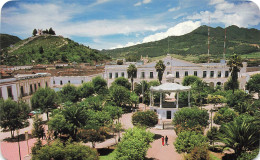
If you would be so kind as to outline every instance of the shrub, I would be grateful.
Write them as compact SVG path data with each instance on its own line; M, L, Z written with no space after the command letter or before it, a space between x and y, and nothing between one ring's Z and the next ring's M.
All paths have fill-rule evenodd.
M259 154L259 149L256 149L251 152L245 152L240 155L237 159L238 160L252 160L258 156Z
M174 114L173 125L174 123L176 133L178 134L180 132L184 130L196 131L197 132L202 132L207 125L208 125L209 115L207 111L205 110L201 110L198 108L182 108Z
M129 91L131 88L131 83L128 81L129 80L123 77L118 77L120 78L116 78L112 84L113 85L119 85L124 87L128 89Z
M242 90L236 90L234 93L230 92L229 91L226 98L227 100L227 105L231 107L233 107L237 106L237 105L247 101L251 99L251 96Z
M190 153L195 147L199 147L206 146L207 138L201 134L197 133L194 131L184 131L179 133L177 138L175 142L174 141L174 145L178 153L182 153L185 152Z
M191 152L191 153L186 156L185 155L185 160L211 160L210 155L208 151L207 147L203 146L204 147L195 147Z
M132 122L134 126L138 125L148 127L154 127L158 122L158 116L155 111L147 110L149 111L142 112L138 112L134 113L132 117Z
M225 108L222 108L215 114L213 119L214 121L214 123L221 125L221 124L226 123L232 121L233 121L234 118L238 116L238 113L231 109L227 107L223 107Z
M115 159L120 160L144 160L148 149L151 146L149 145L153 140L153 138L154 134L149 131L144 130L146 129L138 128L135 127L127 130L126 131L121 141L116 149L116 155Z

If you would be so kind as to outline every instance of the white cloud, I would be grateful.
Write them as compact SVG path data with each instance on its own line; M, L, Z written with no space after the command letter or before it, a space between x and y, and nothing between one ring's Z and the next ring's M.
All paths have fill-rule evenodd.
M143 0L143 4L147 4L151 2L151 0Z
M133 5L136 6L141 6L143 4L147 4L152 2L152 0L144 0L139 2L138 2Z
M179 7L176 7L168 9L169 12L173 12L179 10L181 8Z
M258 7L253 3L251 2L247 2L235 4L233 3L227 2L223 0L211 0L209 4L215 6L215 10L214 12L204 11L187 17L187 19L194 20L201 20L202 23L204 23L208 24L209 22L208 18L210 15L210 22L213 23L221 23L225 24L226 27L232 25L236 25L240 27L247 27L257 25L260 23L260 11Z
M133 5L135 6L141 6L142 4L142 2L137 2L137 3Z
M109 48L112 49L121 48L133 46L138 44L142 44L139 42L135 42L137 43L131 42L126 43L128 44L123 45L119 44L114 47Z
M170 28L165 32L156 33L156 34L148 36L143 39L143 43L154 41L160 40L165 38L169 36L178 36L186 34L192 31L200 26L202 24L198 21L195 22L191 21L186 21L181 23L180 23L176 25L175 26Z

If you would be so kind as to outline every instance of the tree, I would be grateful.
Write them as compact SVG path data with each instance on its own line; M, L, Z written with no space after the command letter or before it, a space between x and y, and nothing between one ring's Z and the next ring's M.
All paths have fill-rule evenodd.
M161 85L161 83L163 75L164 72L166 67L163 62L164 61L160 60L156 63L155 68L158 73L158 79Z
M106 94L107 92L107 84L106 80L101 77L102 76L98 76L94 78L93 77L92 81L95 91L95 93L100 94Z
M105 106L103 110L104 111L108 112L110 116L113 120L116 119L118 119L119 122L119 118L122 116L123 112L122 108L121 107L113 106L108 105L110 106Z
M234 94L235 89L239 89L233 84L236 84L238 80L238 72L240 71L240 67L244 66L242 65L242 61L241 57L235 54L229 59L229 60L227 64L230 68L229 71L230 69L231 75L231 87L233 91Z
M252 99L251 95L247 94L245 91L241 90L237 90L233 93L229 92L226 96L226 101L228 106L231 107L235 107L244 102L248 102L251 98Z
M129 80L123 77L118 77L120 78L116 78L114 82L113 81L112 86L115 85L119 85L124 87L130 90L131 88L131 83L128 81Z
M134 64L130 64L128 68L127 69L127 73L129 78L131 78L132 90L133 92L134 88L134 86L133 83L135 77L136 79L137 70L136 66Z
M239 87L239 81L238 80L236 81L232 81L231 77L230 77L227 82L224 83L224 90L233 90L233 88L234 88L238 89Z
M259 122L256 121L247 117L248 116L239 116L233 121L223 125L222 131L219 137L221 142L223 142L226 146L227 147L234 149L236 157L237 156L238 156L242 153L247 151L251 151L259 147L259 133L260 135L259 128Z
M68 84L65 85L65 87L64 85L60 91L58 91L58 94L60 98L63 103L69 101L73 102L77 102L79 98L79 93L77 89L74 85Z
M193 107L195 108L183 108L176 112L172 121L175 127L175 130L177 134L185 130L187 130L199 132L203 132L204 128L208 125L209 115L207 111L205 110L200 110L199 108Z
M185 156L185 160L209 160L213 159L211 158L207 147L205 146L201 146L203 147L194 147L192 151L191 149L191 153L190 153Z
M182 82L182 85L186 86L190 86L191 85L198 80L202 80L198 77L196 76L185 76Z
M256 74L252 76L251 76L249 81L247 82L246 87L249 91L251 93L258 93L258 97L260 97L260 74Z
M48 33L52 35L56 35L55 31L54 31L51 27L48 32Z
M115 159L122 160L144 160L148 149L150 146L150 144L153 140L154 134L149 131L147 131L144 129L135 127L127 130L126 131L122 139L118 145L116 149L116 154Z
M47 119L49 118L48 115L49 111L52 109L56 108L58 101L58 97L55 91L52 89L48 87L44 88L41 88L36 91L33 95L31 99L32 108L34 109L38 109L38 107L42 111L46 113L47 113Z
M48 121L48 125L49 129L55 132L60 135L64 133L64 134L69 133L70 129L71 131L72 125L73 124L68 123L64 116L61 112L58 113L52 116L50 120Z
M184 152L189 153L196 147L201 147L205 146L207 142L207 138L201 134L196 133L195 131L184 131L180 133L179 132L177 139L176 137L176 141L174 143L175 148L178 153L182 153Z
M122 86L115 85L111 87L110 88L110 95L113 102L115 102L116 105L120 107L125 106L130 103L130 91L124 87Z
M92 82L86 82L88 83L83 83L78 89L79 93L80 91L79 96L81 98L86 98L93 95L95 92L95 90Z
M222 108L215 114L213 120L215 121L213 122L220 125L222 124L227 123L234 120L234 118L238 116L238 113L237 113L231 109L227 107L223 107L225 108Z
M87 98L79 104L81 105L79 106L85 107L87 109L91 109L97 111L101 111L103 107L103 101L101 96L92 96Z
M191 89L193 100L194 98L195 104L197 104L199 107L202 106L202 102L207 98L208 94L207 90L208 86L207 86L206 82L205 82L201 80L199 80L195 81L192 85L192 89Z
M157 123L158 125L158 116L155 111L147 110L149 111L139 112L135 112L132 117L132 121L133 125L138 126L150 127L154 127Z
M36 153L32 155L32 160L55 159L53 160L65 160L63 159L70 160L76 160L74 159L81 160L98 160L98 154L96 150L94 150L87 146L83 145L79 143L66 143L64 146L63 144L60 140L56 140L49 145L42 146L39 150L36 150Z
M23 102L18 102L18 103L10 99L5 100L5 102L2 98L0 101L0 127L6 130L10 130L11 132L11 137L14 138L14 132L16 129L20 129L24 127L29 122L27 121L29 110L29 106Z
M39 115L37 113L33 120L33 126L32 135L38 138L39 140L42 136L43 138L44 133L44 129L43 124L44 124L41 117L37 116Z
M44 50L42 46L39 47L39 52L40 54L44 53Z
M218 128L214 126L214 127L211 128L207 133L207 137L210 141L211 144L213 144L213 149L214 147L214 142L219 139L218 138L219 131L218 133Z
M35 36L36 36L37 32L36 28L35 30L34 28L32 35Z

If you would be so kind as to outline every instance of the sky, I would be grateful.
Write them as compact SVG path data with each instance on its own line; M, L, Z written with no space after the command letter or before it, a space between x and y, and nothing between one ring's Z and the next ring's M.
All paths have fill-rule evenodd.
M237 0L54 0L27 0L11 1L5 0L1 9L1 29L0 33L3 33L17 36L22 39L32 36L33 29L48 29L52 27L56 34L69 38L79 43L95 49L109 49L125 47L147 42L156 41L171 36L179 36L188 33L202 25L209 25L213 27L219 26L223 28L232 25L236 25L240 27L260 29L260 18L259 1Z

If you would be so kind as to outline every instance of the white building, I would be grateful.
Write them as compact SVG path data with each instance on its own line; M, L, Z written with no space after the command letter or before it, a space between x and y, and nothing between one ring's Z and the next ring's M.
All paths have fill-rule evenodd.
M173 58L169 55L162 59L166 67L163 76L162 83L166 83L166 75L170 74L174 75L174 83L181 83L184 77L189 75L193 75L197 76L201 78L211 86L222 85L227 81L230 75L229 68L224 60L219 63L204 63L198 64L185 61ZM138 83L143 80L149 81L154 80L158 80L158 74L155 69L156 61L145 64L139 63L135 63L137 70L137 77L133 81ZM123 77L128 78L127 71L129 64L124 64L122 65L106 65L105 67L104 78L107 80L109 87L113 81L118 77ZM243 61L243 66L238 74L240 83L240 88L243 89L245 88L246 78L246 71L247 63Z
M38 90L41 87L45 88L46 87L50 87L50 76L52 76L48 73L38 73L36 74L17 75L13 78L4 79L0 79L0 98L2 98L5 100L9 98L13 99L15 101L22 100L24 101L31 106L30 97L31 99L32 94Z

